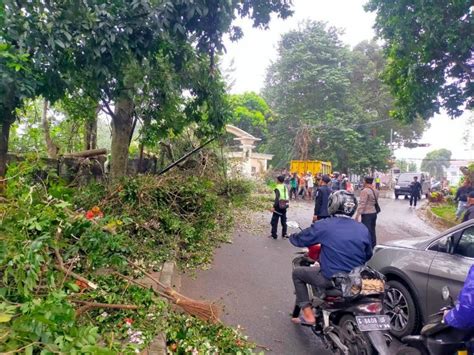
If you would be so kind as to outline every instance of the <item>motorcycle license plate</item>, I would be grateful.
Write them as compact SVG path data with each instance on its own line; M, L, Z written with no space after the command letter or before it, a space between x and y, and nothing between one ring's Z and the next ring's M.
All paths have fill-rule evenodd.
M373 315L369 316L355 316L358 327L360 331L369 331L386 330L390 330L390 317L387 315Z

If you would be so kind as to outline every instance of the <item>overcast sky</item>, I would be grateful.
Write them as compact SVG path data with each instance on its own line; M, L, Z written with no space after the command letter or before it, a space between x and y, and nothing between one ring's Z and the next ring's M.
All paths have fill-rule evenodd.
M342 38L351 47L364 40L369 40L375 36L372 28L375 18L374 14L364 12L363 5L367 0L293 0L295 14L287 20L273 19L269 30L265 31L252 28L250 21L241 20L237 23L244 29L244 38L235 43L228 41L226 43L227 52L224 56L223 61L224 68L229 67L232 62L234 71L231 75L235 82L232 91L238 93L249 91L259 92L263 85L266 68L276 56L276 48L281 35L289 30L297 28L302 21L308 19L324 21L331 25L344 29L345 33ZM465 130L474 131L474 127L468 124L468 113L460 118L452 120L445 115L439 115L430 120L431 126L425 133L420 142L431 144L429 148L401 149L396 151L397 158L411 158L422 159L428 151L440 148L445 148L453 151L453 158L462 159L474 159L474 133L471 134L470 144L464 145L462 141Z

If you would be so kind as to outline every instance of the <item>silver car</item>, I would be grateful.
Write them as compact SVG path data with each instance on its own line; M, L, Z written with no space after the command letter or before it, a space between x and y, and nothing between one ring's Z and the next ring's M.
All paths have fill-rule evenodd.
M391 242L384 245L377 245L369 265L386 275L389 287L386 297L385 304L387 314L391 317L392 334L399 338L417 332L426 321L428 316L439 311L446 303L442 300L441 291L443 286L448 286L453 297L457 297L467 275L469 269L474 263L474 220L470 220L452 228L435 237L415 238Z

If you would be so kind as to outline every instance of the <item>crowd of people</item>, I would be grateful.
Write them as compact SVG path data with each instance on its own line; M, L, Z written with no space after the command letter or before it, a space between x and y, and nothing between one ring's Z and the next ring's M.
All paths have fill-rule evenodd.
M315 177L311 172L300 174L296 173L289 173L283 174L284 179L284 183L289 191L290 199L315 199L315 192L322 182L323 174L318 173ZM327 175L330 179L329 187L334 191L341 190L345 190L352 193L354 190L353 185L345 174L340 174L336 172L331 175Z
M328 208L329 198L331 194L337 191L345 191L351 194L353 193L353 187L350 181L344 174L335 173L331 176L318 174L315 180L310 172L301 176L296 173L290 175L281 175L277 177L277 185L275 189L275 197L274 204L272 208L271 231L271 238L277 239L278 224L280 221L282 228L282 238L287 238L287 220L286 213L291 199L305 198L314 199L315 203L313 221L314 222L328 218L330 215ZM366 177L364 180L364 185L360 193L359 204L355 214L355 219L366 226L371 236L372 246L376 246L376 226L377 214L381 211L378 202L379 193L377 189L373 187L374 181L374 177Z

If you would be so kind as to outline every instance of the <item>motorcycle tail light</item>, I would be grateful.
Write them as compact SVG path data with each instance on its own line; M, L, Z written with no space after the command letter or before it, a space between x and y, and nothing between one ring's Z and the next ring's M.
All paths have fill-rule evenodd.
M378 302L374 303L370 303L361 305L358 307L365 313L380 313L382 310L382 303Z

